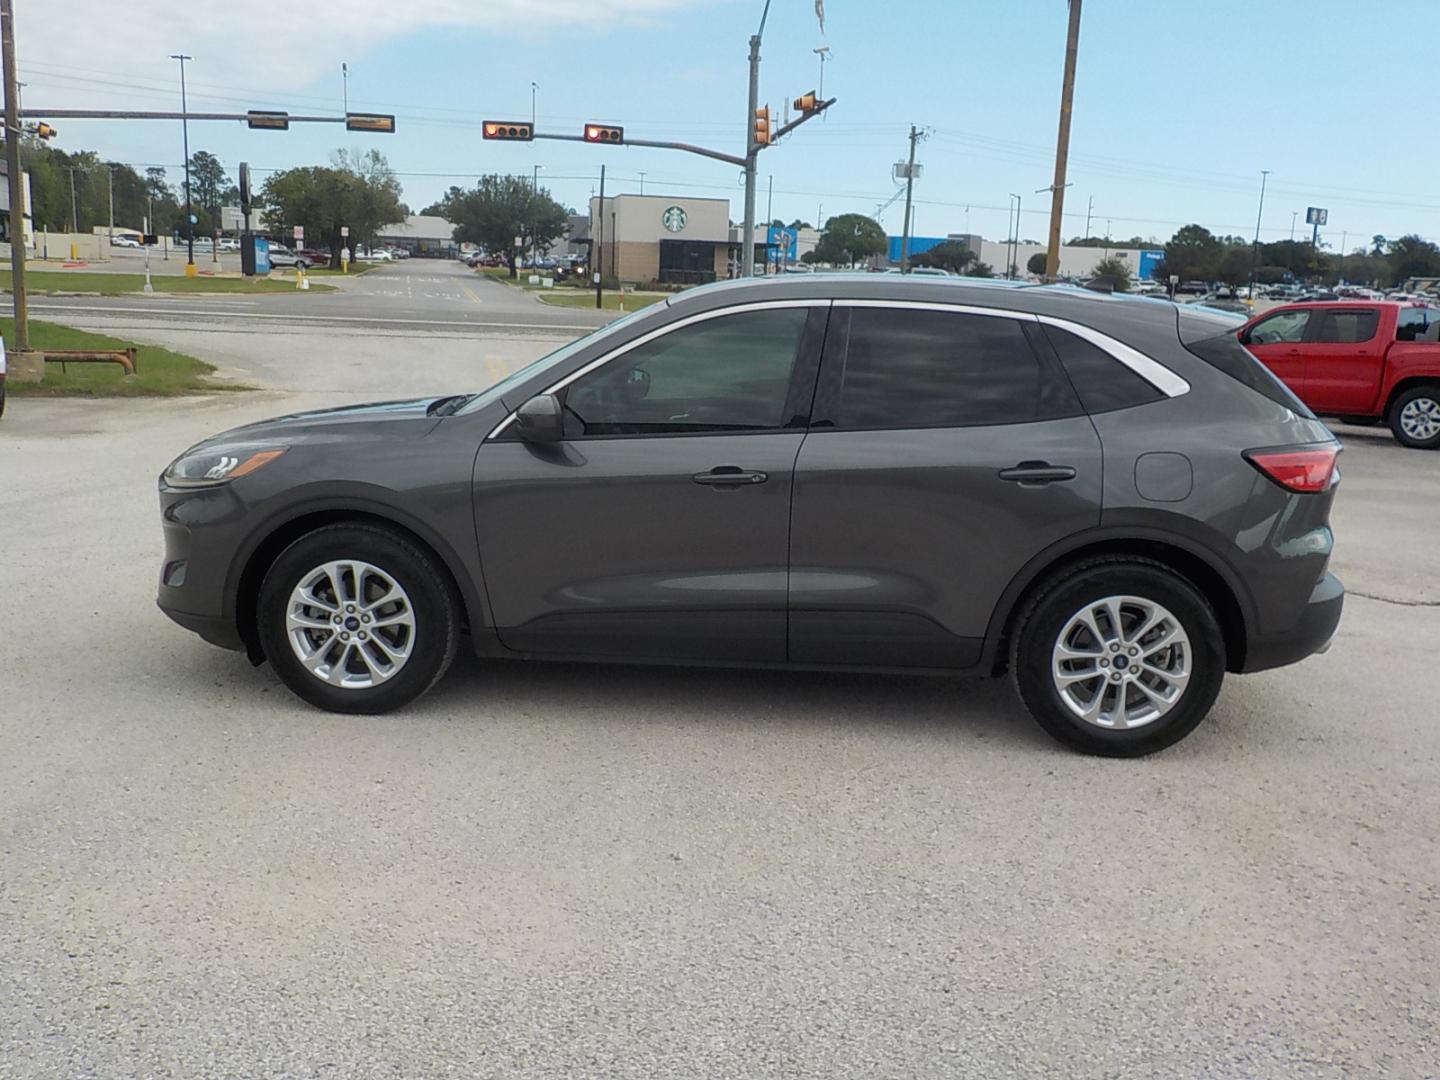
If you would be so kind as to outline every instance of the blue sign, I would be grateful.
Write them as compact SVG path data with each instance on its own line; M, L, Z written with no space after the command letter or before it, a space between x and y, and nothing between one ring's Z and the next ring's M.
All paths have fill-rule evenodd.
M912 257L929 250L947 241L947 237L922 237L912 236L910 240L909 253ZM890 263L899 264L901 260L902 236L889 236L888 258Z
M268 239L261 237L255 237L253 242L255 246L255 274L268 274L271 270L269 255L269 244Z
M767 257L770 262L796 262L798 254L798 232L796 228L772 226L767 228Z
M194 225L198 223L198 218L195 214L191 214L188 219L190 224Z
M1156 280L1155 272L1163 261L1164 255L1164 250L1142 250L1138 253L1139 257L1137 276L1139 281L1149 281Z

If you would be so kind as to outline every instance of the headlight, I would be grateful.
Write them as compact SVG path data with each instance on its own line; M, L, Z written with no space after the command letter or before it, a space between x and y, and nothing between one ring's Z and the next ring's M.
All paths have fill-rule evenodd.
M287 448L226 447L217 449L203 449L182 455L167 468L164 474L165 483L175 487L201 487L221 484L256 471L284 454Z

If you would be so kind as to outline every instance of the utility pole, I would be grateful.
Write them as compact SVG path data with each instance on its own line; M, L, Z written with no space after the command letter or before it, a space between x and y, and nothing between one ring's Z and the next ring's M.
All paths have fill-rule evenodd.
M14 17L12 0L0 0L0 57L3 61L5 141L10 210L9 233L11 254L13 309L15 328L14 349L22 353L29 351L28 304L25 280L25 222L24 181L20 154L21 132L14 46Z
M1260 190L1259 205L1257 212L1257 221L1254 242L1252 252L1252 264L1248 292L1249 298L1253 301L1254 294L1255 274L1259 259L1261 219L1263 215L1263 206L1266 183L1269 170L1261 170L1262 176L1262 185Z
M1069 16L1054 178L1051 190L1051 215L1045 271L1046 281L1054 281L1058 275L1063 210L1077 53L1081 14L1081 0L1069 0Z
M74 175L76 170L76 166L67 166L70 182L72 208L71 227L71 233L78 233L78 218L76 206L76 197L75 180Z
M1296 220L1298 216L1298 211L1292 211L1292 226L1290 232L1290 241L1294 243L1296 224Z
M535 129L537 115L536 110L536 98L538 86L537 82L532 81L531 85L532 93L532 123L531 127L532 133Z
M342 62L342 92L343 110L348 115L348 62Z
M644 192L644 182L646 174L646 171L639 171L639 182L640 188L639 193L643 198Z
M1091 220L1093 212L1093 196L1090 196L1088 200L1084 238L1088 241L1090 234L1091 224Z
M916 150L919 133L917 127L912 124L909 135L909 153L906 171L906 192L901 252L901 274L910 273L911 216Z
M191 198L190 157L188 146L188 107L186 97L185 62L194 58L185 54L171 54L169 58L178 60L180 65L180 76L182 99L182 128L185 174L184 184L185 190L185 218L188 244L187 275L195 276L197 272L194 268L194 228Z
M596 220L592 222L592 271L596 294L596 309L603 308L603 228L605 188L605 165L601 164L598 208L595 216Z
M767 190L767 206L766 229L767 240L766 251L766 274L769 275L771 259L770 255L769 232L773 222L773 173L768 177ZM781 243L785 242L782 236Z
M113 164L107 164L108 198L109 209L108 216L107 242L113 246L114 230Z
M742 251L741 276L749 277L754 275L754 244L757 174L757 160L759 145L755 140L755 119L759 98L760 49L771 0L766 0L757 33L750 38L748 104L746 124L745 204L742 231Z
M1020 240L1021 213L1023 204L1022 196L1015 193L1010 193L1010 197L1015 200L1015 213L1014 226L1007 254L1007 264L1004 276L1008 279L1014 279L1013 269L1018 258L1018 247Z

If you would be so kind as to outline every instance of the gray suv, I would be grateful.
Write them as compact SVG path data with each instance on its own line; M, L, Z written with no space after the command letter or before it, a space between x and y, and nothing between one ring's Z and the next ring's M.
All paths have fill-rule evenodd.
M1013 674L1026 707L1053 736L1082 751L1131 757L1169 746L1193 729L1212 706L1224 675L1292 663L1326 647L1340 618L1344 589L1327 570L1339 446L1329 430L1236 342L1238 321L1169 304L1058 287L1020 287L953 279L810 275L695 288L570 344L481 393L311 412L231 430L185 451L159 480L166 548L158 603L171 618L220 646L246 650L307 701L333 711L376 714L408 703L440 679L463 642L482 658L523 657L928 673Z

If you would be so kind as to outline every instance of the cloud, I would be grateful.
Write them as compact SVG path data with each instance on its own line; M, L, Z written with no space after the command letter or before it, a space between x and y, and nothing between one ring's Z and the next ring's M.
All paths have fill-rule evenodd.
M17 13L17 56L22 79L43 90L44 104L55 107L94 103L99 92L111 107L166 108L157 98L175 81L164 57L183 50L197 58L194 76L198 100L204 100L207 87L263 86L276 93L301 89L313 83L317 50L327 56L357 61L374 49L426 30L471 31L529 37L560 37L573 42L577 31L609 30L652 23L694 6L695 0L283 0L33 0L22 0Z

